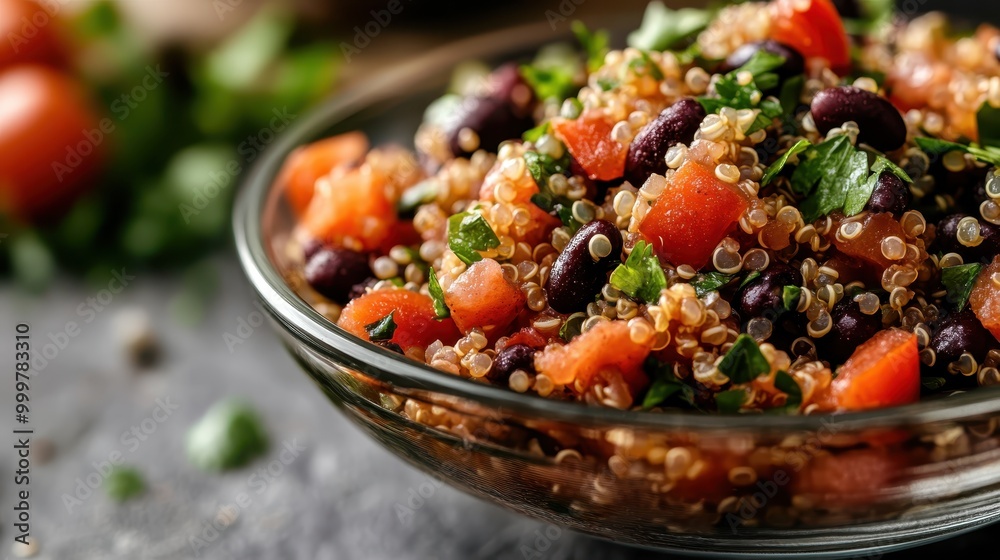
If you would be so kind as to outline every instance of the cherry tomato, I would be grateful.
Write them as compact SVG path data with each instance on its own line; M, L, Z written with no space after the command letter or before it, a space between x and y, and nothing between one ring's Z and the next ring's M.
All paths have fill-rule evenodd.
M50 10L31 0L0 0L0 68L27 63L36 63L54 65L61 65L65 59L63 46L60 38L59 23Z
M770 4L771 20L771 38L794 48L806 58L821 58L826 60L834 71L843 74L850 70L850 45L841 18L831 0L775 0Z
M25 65L8 69L0 73L0 154L0 211L25 220L53 217L60 211L68 208L75 199L93 184L94 176L100 169L109 135L114 132L114 122L109 119L100 120L88 99L72 79L53 69L34 65Z

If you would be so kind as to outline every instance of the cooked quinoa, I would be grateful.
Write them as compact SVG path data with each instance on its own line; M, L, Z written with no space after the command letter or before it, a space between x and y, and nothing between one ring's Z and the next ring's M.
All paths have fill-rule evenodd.
M279 180L300 220L291 252L302 263L300 293L331 320L359 336L451 375L549 398L624 409L810 413L879 408L1000 382L1000 59L1000 30L986 23L970 34L954 34L940 13L910 19L878 13L848 20L849 35L830 0L781 0L724 7L683 36L661 21L674 15L655 4L623 50L609 50L606 34L573 26L583 47L549 46L534 61L506 64L486 74L464 67L453 91L431 105L415 138L416 153L390 146L370 148L359 132L304 147L290 157Z

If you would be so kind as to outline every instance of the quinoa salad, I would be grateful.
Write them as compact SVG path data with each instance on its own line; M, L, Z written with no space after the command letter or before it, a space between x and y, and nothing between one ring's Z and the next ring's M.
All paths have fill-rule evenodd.
M891 12L891 2L777 0L745 3L708 10L672 10L655 1L619 51L605 32L572 23L577 42L546 46L535 57L490 68L474 61L457 68L450 91L428 107L411 149L393 145L370 146L365 135L356 131L303 146L289 156L277 180L298 222L287 251L298 264L291 281L302 297L337 325L359 337L451 375L542 397L618 409L726 413L815 414L897 406L1000 383L1000 30L986 22L971 30L953 29L941 13L909 18Z

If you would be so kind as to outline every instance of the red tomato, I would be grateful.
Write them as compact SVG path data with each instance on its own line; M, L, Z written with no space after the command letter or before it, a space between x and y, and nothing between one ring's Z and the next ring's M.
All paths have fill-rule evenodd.
M993 276L1000 273L1000 256L996 256L992 262L981 270L970 296L969 302L971 308L984 327L988 329L996 339L1000 341L1000 288L993 281Z
M27 220L52 217L69 207L75 198L92 185L95 173L100 169L108 135L114 131L114 124L109 118L100 121L90 102L72 79L53 69L31 64L8 69L0 73L0 144L0 211Z
M499 264L491 259L484 259L473 264L450 285L444 295L453 319L460 330L466 334L476 327L482 328L488 338L494 339L512 323L525 305L525 298L520 289L507 281Z
M326 177L320 180L300 223L300 228L306 233L304 237L320 240L328 244L339 247L359 244L362 251L371 251L376 249L392 235L397 218L394 204L389 200L384 182L380 177L361 168L356 168L343 175Z
M718 179L712 170L694 161L687 161L681 166L640 225L639 231L643 238L654 247L656 254L675 265L687 264L699 270L709 262L715 248L734 227L736 222L747 208L747 202L743 194L734 187Z
M364 326L377 322L393 312L393 320L397 326L391 341L399 346L405 351L413 347L425 348L436 340L440 340L445 344L450 345L455 343L461 335L451 319L437 320L431 298L425 295L403 289L376 290L353 300L343 309L337 325L365 340L369 340L369 335Z
M894 457L888 450L881 449L858 449L832 455L819 455L805 465L802 471L797 474L792 484L792 492L796 495L802 495L814 498L817 503L826 503L843 506L857 506L871 503L886 489L905 466L903 461Z
M65 58L61 40L58 21L51 15L49 10L30 0L0 0L0 68L19 64L34 63L54 65L61 65Z
M368 140L362 132L351 132L319 141L300 148L291 153L284 164L277 180L280 187L285 189L292 208L300 216L306 211L313 196L316 181L329 174L337 167L356 164L364 157L368 149Z
M593 376L606 370L618 371L633 392L634 398L649 380L641 368L650 351L650 347L637 344L631 340L629 327L621 321L599 323L588 331L574 338L566 345L552 344L535 357L535 365L538 372L547 374L555 383L571 385L579 380L583 386L588 386Z
M588 174L590 179L609 181L622 177L629 145L624 145L612 139L611 132L615 122L600 110L589 110L576 119L554 118L551 123L554 135L564 143L571 154Z
M770 4L771 20L771 38L794 48L806 58L821 58L826 60L834 71L842 74L850 71L850 44L841 19L831 0L775 0Z
M853 411L894 406L917 402L920 394L920 365L916 335L896 328L878 332L873 338L861 345L838 371L838 375L831 385L825 400L821 400L821 406L827 409Z

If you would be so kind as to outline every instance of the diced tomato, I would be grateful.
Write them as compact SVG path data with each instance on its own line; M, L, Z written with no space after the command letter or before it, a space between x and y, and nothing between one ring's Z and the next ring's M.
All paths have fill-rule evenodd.
M649 382L641 367L650 351L649 346L639 345L632 341L629 328L624 321L601 322L564 345L551 344L535 356L536 371L547 374L555 383L572 386L576 382L580 382L583 387L589 386L593 377L604 369L616 370L633 391L633 398Z
M850 241L836 235L840 225L836 218L828 236L839 251L850 257L854 257L882 269L888 268L895 262L886 258L883 254L881 248L881 241L890 236L894 236L902 239L906 238L898 221L890 213L869 213L862 218L860 222L862 225L860 233Z
M708 263L714 250L726 235L735 228L736 223L748 206L746 199L736 188L718 179L710 168L689 160L679 168L673 178L640 225L639 231L643 238L653 246L657 254L675 265L687 264L699 269Z
M831 384L828 394L819 400L822 409L852 411L895 406L916 402L920 394L920 364L916 335L899 329L892 329L878 332L874 337L857 348L844 365L839 368L837 376Z
M515 333L508 338L504 347L521 344L537 349L543 348L546 344L547 338L538 331L532 327L525 327ZM498 350L503 350L498 344Z
M843 74L850 70L850 44L841 19L831 0L775 0L770 4L771 22L771 38L794 48L806 58L821 58L826 60L834 71Z
M993 276L1000 273L1000 256L996 256L992 262L981 270L970 296L969 300L971 308L984 327L988 330L1000 341L1000 288L993 281Z
M600 110L593 109L585 112L576 119L555 118L550 122L555 136L564 143L571 154L588 174L590 179L608 181L619 178L623 176L628 147L612 139L611 134L615 121Z
M313 196L316 180L328 175L335 169L342 166L352 166L358 163L365 155L369 147L367 137L362 132L351 132L319 141L297 149L288 156L277 179L278 185L286 190L289 202L296 214L301 215L306 211Z
M337 247L347 246L351 249L369 251L377 249L384 240L388 238L397 219L395 207L387 197L383 180L359 167L340 177L326 177L318 180L316 191L300 223L307 236Z
M64 66L66 61L66 49L61 35L63 24L54 13L60 9L62 5L52 6L50 1L38 2L27 0L0 0L0 36L3 40L0 44L0 68L23 64L41 64L60 67Z
M870 504L888 487L906 465L884 448L852 450L831 455L826 454L818 455L803 466L801 471L796 474L791 486L793 494L809 497L816 503L846 506L856 506Z
M473 264L454 281L445 292L445 301L458 328L466 334L474 328L482 328L488 338L493 339L506 329L517 317L525 303L525 298L520 289L507 281L499 263L491 259L484 259Z
M711 504L717 504L729 496L738 495L743 491L729 480L729 473L731 469L746 465L746 457L729 452L702 452L697 460L701 465L696 468L690 468L686 474L675 482L673 487L668 494L673 498L688 502L695 502L704 501ZM766 481L769 477L766 473L760 473L760 477ZM775 484L776 489L781 487Z
M438 339L448 345L454 344L461 335L451 319L437 320L431 298L425 295L404 289L389 289L371 292L351 301L343 310L337 324L358 337L369 340L369 336L364 326L377 322L393 312L393 320L397 326L391 341L399 346L405 351L412 347L425 348Z

